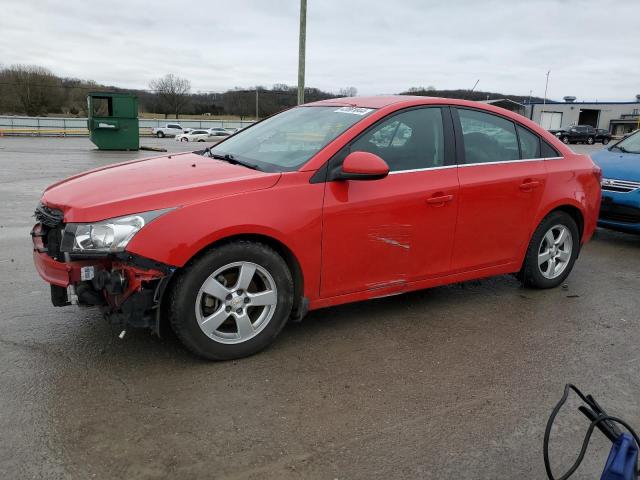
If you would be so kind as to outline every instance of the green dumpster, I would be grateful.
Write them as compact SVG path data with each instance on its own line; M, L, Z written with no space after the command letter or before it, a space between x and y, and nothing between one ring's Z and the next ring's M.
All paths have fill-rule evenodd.
M139 150L139 142L138 99L135 95L121 93L105 92L94 92L87 95L88 106L88 128L91 141L101 150Z

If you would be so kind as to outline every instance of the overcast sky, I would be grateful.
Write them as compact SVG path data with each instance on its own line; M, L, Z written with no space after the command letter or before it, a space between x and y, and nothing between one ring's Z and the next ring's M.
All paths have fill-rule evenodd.
M555 99L574 94L580 100L632 100L640 91L640 0L308 0L306 85L336 92L342 87L355 86L360 94L396 93L414 86L433 86L440 89L471 88L479 78L478 90L526 95L543 96L546 70L551 70L548 97ZM135 88L147 88L150 80L170 72L190 79L193 90L221 91L233 87L270 86L276 83L297 84L299 0L234 0L182 1L4 0L0 17L0 64L39 64L62 76L92 79L100 83Z

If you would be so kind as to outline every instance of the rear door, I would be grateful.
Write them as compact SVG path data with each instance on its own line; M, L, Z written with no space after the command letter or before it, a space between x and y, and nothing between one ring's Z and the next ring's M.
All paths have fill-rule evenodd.
M454 115L459 162L460 200L452 262L452 271L466 271L505 264L518 260L529 241L533 226L533 221L540 203L546 179L545 163L540 157L540 139L534 133L504 117L483 111L463 108L456 108Z
M330 171L339 167L347 154L353 151L364 151L377 154L387 162L391 172L385 179L370 181L331 181L326 184L323 219L321 296L325 298L354 292L393 288L401 290L406 283L423 278L445 274L449 271L458 205L458 182L455 162L452 123L448 108L432 107L419 107L393 114L377 123L344 148L331 160Z

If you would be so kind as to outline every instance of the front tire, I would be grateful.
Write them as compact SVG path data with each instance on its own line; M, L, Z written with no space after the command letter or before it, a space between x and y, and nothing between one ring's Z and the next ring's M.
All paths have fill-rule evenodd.
M541 289L553 288L563 283L570 273L572 269L580 249L580 240L578 228L573 218L565 212L555 211L546 216L539 225L533 235L526 253L524 263L519 276L525 287Z
M162 131L158 131L156 135L158 139L159 138L164 138L165 136L165 135Z
M188 266L179 275L170 294L169 316L173 330L187 348L196 354L210 360L229 360L249 356L267 347L281 331L290 315L293 303L293 280L287 265L280 255L268 246L257 242L237 241L216 247Z
M587 142L585 142L589 145L593 145L594 143L594 137L591 137L591 136L587 138Z
M563 136L562 138L561 136L561 140L564 144L568 144L570 143L569 141L569 137L565 136Z
M603 145L607 145L608 144L610 140L607 138L603 138L602 143Z
M184 137L179 140L182 142L188 142L188 139Z

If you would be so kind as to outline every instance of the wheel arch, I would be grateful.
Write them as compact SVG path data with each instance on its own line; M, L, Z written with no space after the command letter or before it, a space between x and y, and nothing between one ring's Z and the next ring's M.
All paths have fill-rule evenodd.
M555 211L561 211L566 213L571 216L576 223L579 232L580 242L581 244L583 238L585 225L584 220L584 213L581 205L576 202L570 201L563 201L549 207L538 219L531 233L531 236L542 220Z
M304 298L304 274L299 260L290 247L275 237L260 233L238 233L219 238L201 248L184 264L187 265L198 260L199 258L212 249L224 244L242 240L265 244L273 249L282 257L290 271L293 279L294 287L294 299L292 313L292 317L299 314L304 315L306 307L306 302Z
M563 200L551 206L547 209L543 211L541 215L537 218L529 235L529 239L520 258L522 259L519 270L516 274L517 278L521 278L522 272L524 265L526 253L530 242L537 228L546 217L552 213L558 211L565 212L573 218L578 228L580 240L579 245L581 245L584 232L584 214L582 209L579 204L570 200ZM579 248L578 253L579 255L580 250Z
M562 211L566 213L572 217L576 223L578 227L580 237L581 241L583 236L584 230L584 216L581 210L575 206L566 204L557 207L553 209L550 213L557 211Z

